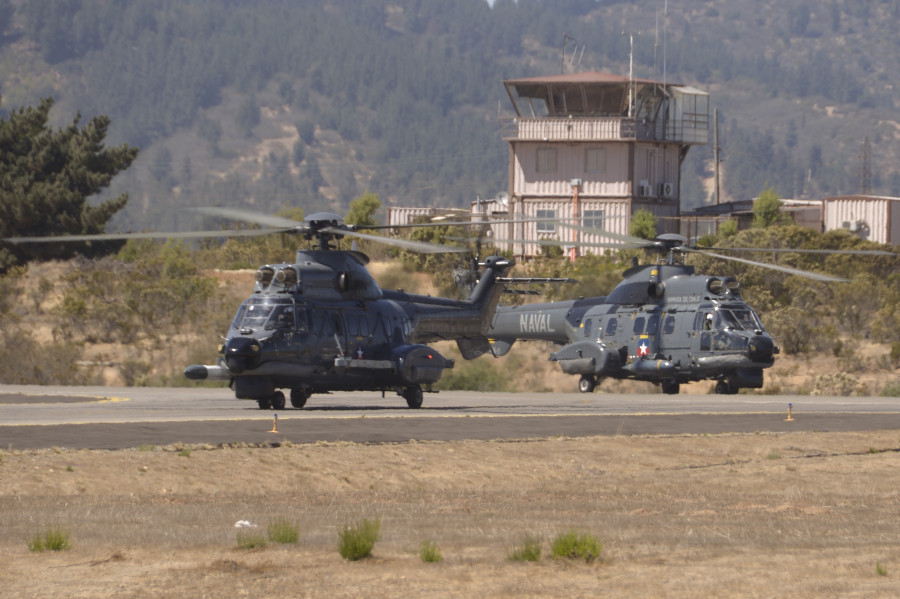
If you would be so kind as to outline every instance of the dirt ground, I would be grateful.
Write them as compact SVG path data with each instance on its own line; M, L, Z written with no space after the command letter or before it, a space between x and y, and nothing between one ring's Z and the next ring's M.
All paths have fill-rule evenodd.
M148 446L115 452L58 450L2 452L0 459L0 582L3 597L530 597L892 597L900 594L900 433L890 432L608 437L386 444L323 444L256 447ZM371 558L349 563L338 556L338 530L363 518L381 518L381 537ZM591 533L604 543L601 559L592 563L550 558L550 543L560 532ZM278 517L297 523L299 543L242 550L237 544L238 530L265 530ZM51 527L68 532L72 547L63 551L30 552L28 542ZM543 556L538 562L514 562L507 556L529 536L542 538ZM445 559L439 563L423 563L418 549L425 540L435 543ZM259 528L235 529L241 519Z

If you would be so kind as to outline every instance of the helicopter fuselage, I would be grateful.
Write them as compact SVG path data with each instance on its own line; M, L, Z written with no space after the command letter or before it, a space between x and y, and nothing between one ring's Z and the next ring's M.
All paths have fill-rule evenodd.
M444 339L483 338L503 288L494 281L513 265L502 258L488 258L486 274L466 301L381 290L364 266L368 259L358 252L313 250L298 252L296 263L268 265L258 268L254 293L241 304L226 336L215 366L195 365L184 371L188 379L230 380L238 398L258 401L261 408L284 406L284 396L278 389L290 389L292 405L302 408L310 394L334 391L397 390L413 408L422 405L422 386L436 382L453 362L423 343Z
M716 390L720 393L735 393L741 388L760 388L763 384L763 370L773 364L777 348L755 312L741 298L736 281L732 278L696 275L691 267L682 265L639 266L626 271L624 281L607 296L566 301L497 308L491 331L493 355L503 355L516 340L547 340L562 346L549 356L568 374L581 375L579 389L589 392L604 377L650 381L661 385L665 393L678 393L680 383L710 379L718 380Z

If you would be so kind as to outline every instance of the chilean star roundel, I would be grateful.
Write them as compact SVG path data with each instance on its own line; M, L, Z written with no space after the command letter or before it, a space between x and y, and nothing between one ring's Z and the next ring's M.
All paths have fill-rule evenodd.
M646 340L642 340L640 344L637 349L637 357L647 357L649 354L649 346Z

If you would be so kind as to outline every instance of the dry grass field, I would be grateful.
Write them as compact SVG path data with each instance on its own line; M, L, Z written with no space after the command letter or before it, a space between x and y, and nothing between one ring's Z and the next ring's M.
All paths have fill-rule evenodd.
M0 466L0 594L4 597L621 597L890 597L900 595L900 431L880 432L569 438L441 443L280 445L276 447L144 447L115 452L55 450L3 452ZM381 518L381 536L370 558L350 563L338 556L338 531L361 519ZM237 520L249 520L265 538L267 524L280 518L297 524L300 542L247 549L238 546ZM604 544L601 559L590 562L550 558L550 543L559 533L574 531L593 534ZM62 551L30 551L29 542L50 527L66 531L72 547ZM511 562L507 556L529 536L542 538L543 557L537 562ZM418 549L425 540L435 543L445 559L439 563L423 563Z

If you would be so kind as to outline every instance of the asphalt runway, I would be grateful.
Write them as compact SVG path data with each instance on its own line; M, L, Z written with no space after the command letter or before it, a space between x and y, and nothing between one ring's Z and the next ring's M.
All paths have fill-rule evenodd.
M426 395L422 409L410 410L402 398L392 393L339 393L312 396L304 409L259 410L255 402L237 400L227 388L154 388L0 386L0 449L14 450L57 447L79 449L120 449L145 445L254 443L259 444L333 442L391 443L418 440L519 439L560 436L573 437L604 435L735 433L754 432L900 430L900 403L895 398L879 397L772 396L748 395L581 394L448 392Z

